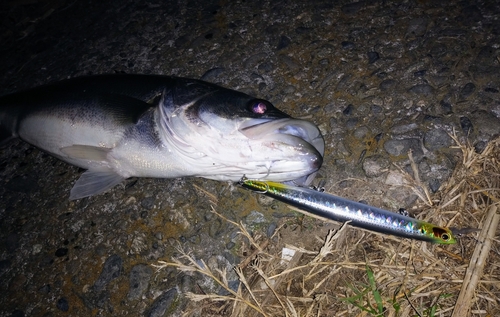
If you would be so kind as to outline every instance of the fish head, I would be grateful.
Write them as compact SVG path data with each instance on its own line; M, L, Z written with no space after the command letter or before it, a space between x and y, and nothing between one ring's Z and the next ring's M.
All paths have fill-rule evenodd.
M211 179L237 181L245 174L248 178L275 181L294 181L300 185L306 185L311 182L317 170L321 167L324 151L324 140L317 126L310 122L293 118L276 108L269 101L252 97L243 93L215 86L208 91L204 91L194 98L183 98L178 94L166 94L159 109L162 113L160 122L166 132L165 137L168 146L174 146L183 156L187 163L200 166L195 176L199 176Z

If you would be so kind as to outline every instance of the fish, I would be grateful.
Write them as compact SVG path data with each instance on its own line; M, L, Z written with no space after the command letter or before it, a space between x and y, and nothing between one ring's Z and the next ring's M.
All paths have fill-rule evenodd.
M312 214L312 215L340 222L349 222L350 225L381 233L440 244L453 244L457 242L456 238L453 233L449 228L437 226L430 223L400 214L350 200L327 193L306 187L295 186L276 182L260 180L256 180L243 177L238 183L243 187L270 197Z
M86 170L71 188L69 200L74 200L102 193L131 177L173 178L182 177L199 177L216 180L237 182L243 173L255 178L277 181L289 181L305 184L310 182L322 164L324 151L324 141L318 126L308 121L294 118L275 107L271 102L200 80L157 75L121 74L111 74L80 77L56 82L0 97L0 140L4 143L13 138L18 138L63 161Z

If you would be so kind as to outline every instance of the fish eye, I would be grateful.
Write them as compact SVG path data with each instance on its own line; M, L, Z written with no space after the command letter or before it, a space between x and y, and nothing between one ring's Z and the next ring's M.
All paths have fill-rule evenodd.
M257 100L252 103L250 107L252 112L256 114L265 114L268 109L268 107L266 103L260 100Z

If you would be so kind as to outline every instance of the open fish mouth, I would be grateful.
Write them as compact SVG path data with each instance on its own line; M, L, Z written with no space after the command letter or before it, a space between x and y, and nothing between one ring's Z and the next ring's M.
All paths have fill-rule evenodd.
M315 173L321 166L323 161L324 147L324 140L317 126L307 121L290 118L285 118L281 119L253 119L241 124L239 131L251 140L258 140L262 142L270 141L288 145L291 153L294 157L288 160L284 160L279 163L275 162L270 166L270 170L273 174L274 179L280 181L293 181L294 184L301 185L308 185L313 180ZM275 174L283 173L282 177Z
M253 119L248 121L240 126L240 132L250 139L262 139L272 134L284 134L290 136L294 136L305 141L314 147L322 157L324 153L324 140L317 126L310 122L302 120L290 118L284 118L282 119ZM292 144L294 143L293 138L290 138Z

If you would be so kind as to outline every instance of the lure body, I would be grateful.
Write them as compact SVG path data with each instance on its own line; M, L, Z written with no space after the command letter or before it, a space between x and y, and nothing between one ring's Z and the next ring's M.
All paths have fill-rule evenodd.
M244 177L239 183L245 188L261 193L278 200L321 217L341 222L350 221L351 225L378 232L435 243L446 244L452 244L457 242L450 229L438 226L393 212L356 202L309 188L292 186L280 183L245 179Z

